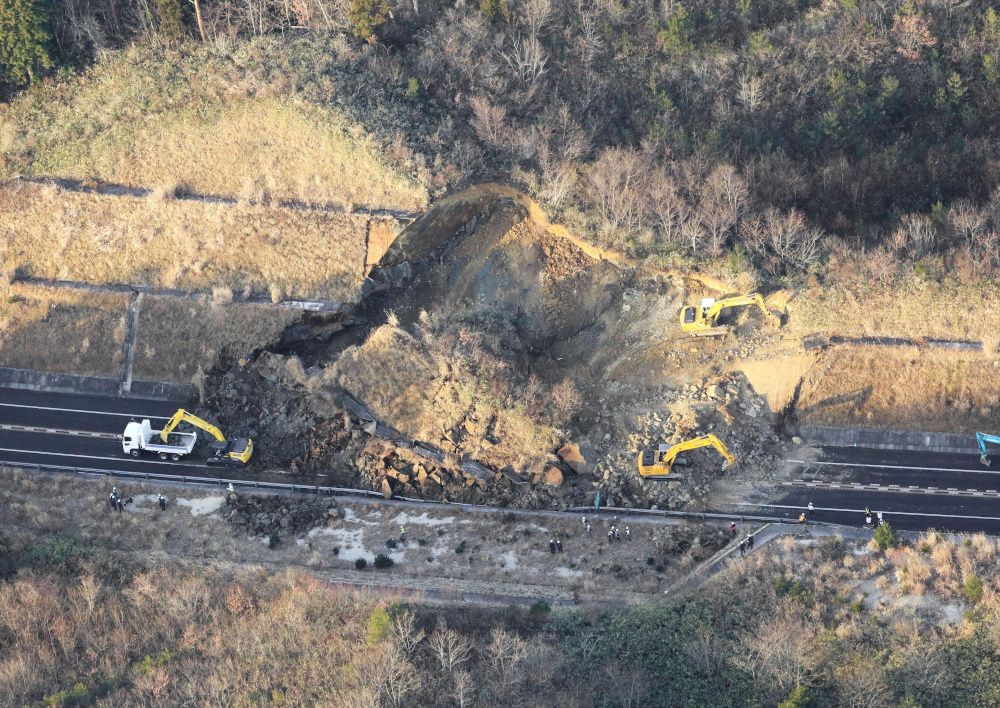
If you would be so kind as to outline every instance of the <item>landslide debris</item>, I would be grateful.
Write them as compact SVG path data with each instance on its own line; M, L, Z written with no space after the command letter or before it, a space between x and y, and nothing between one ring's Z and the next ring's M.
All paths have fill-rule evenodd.
M404 232L365 282L369 300L357 317L366 336L341 339L341 345L305 345L308 368L296 357L268 353L213 376L209 399L231 427L259 439L259 464L317 477L316 483L360 487L391 496L533 508L592 506L600 493L602 506L702 510L714 482L722 476L761 480L769 475L778 444L767 405L737 370L739 361L768 348L775 335L762 330L751 311L732 315L733 335L724 340L692 340L681 335L675 319L687 292L667 276L636 271L636 264L606 261L531 218L531 209L515 199L497 198L484 205L453 202L436 227L428 217ZM679 458L673 481L651 481L638 476L637 459L640 450L710 432L720 435L738 460L724 475L716 453L696 450ZM361 406L346 406L348 396Z
M257 536L276 534L291 534L304 535L314 528L327 526L330 519L339 517L340 512L334 500L304 500L283 496L245 495L231 492L220 510L221 517L233 526L235 530Z

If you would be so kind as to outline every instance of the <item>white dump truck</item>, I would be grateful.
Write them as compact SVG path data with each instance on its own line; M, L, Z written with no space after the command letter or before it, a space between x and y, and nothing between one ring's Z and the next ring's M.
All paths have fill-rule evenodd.
M141 423L133 421L128 423L124 432L122 441L124 453L133 457L140 457L143 453L156 454L162 460L170 459L175 461L190 454L194 448L197 441L197 434L192 432L168 432L165 441L161 430L152 430L149 419L144 419Z

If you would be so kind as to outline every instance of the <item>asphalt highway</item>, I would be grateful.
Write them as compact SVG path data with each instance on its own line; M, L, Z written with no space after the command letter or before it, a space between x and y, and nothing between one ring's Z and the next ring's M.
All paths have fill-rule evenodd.
M809 519L862 527L865 507L882 512L893 526L909 530L982 531L1000 535L1000 447L996 451L995 467L982 466L977 455L828 447L805 459L792 451L784 464L785 478L754 503L737 507L746 513L795 518L812 502L817 513ZM136 460L124 454L118 437L129 420L149 418L156 428L177 410L178 403L128 398L37 392L0 387L0 461L26 465L51 465L99 470L289 482L287 475L206 466L207 445L199 445L189 459L176 462L147 457Z
M812 502L817 513L808 519L862 527L865 521L864 508L869 507L873 512L882 511L886 520L895 527L912 530L934 529L948 531L1000 533L1000 450L996 451L996 467L983 467L977 454L966 455L899 450L852 448L823 448L816 458L795 460L794 452L787 462L788 480L778 485L769 499L751 506L770 514L795 518Z
M137 459L125 455L119 438L129 420L150 419L154 429L162 425L180 406L176 403L140 399L26 391L18 389L0 388L0 461L29 465L49 465L99 470L277 481L257 474L248 474L240 470L207 466L204 461L207 457L207 446L199 444L189 458L175 462L148 456Z

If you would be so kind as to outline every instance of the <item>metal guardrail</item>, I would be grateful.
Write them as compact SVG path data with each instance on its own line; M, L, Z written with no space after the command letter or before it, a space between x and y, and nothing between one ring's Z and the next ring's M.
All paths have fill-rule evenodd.
M0 468L34 469L40 473L45 470L87 477L100 476L110 476L155 481L222 487L232 484L236 488L247 488L298 493L359 496L365 498L382 498L382 493L370 490L313 485L154 473L17 462L0 460ZM693 512L626 508L622 507L602 507L598 509L587 507L572 507L563 512L556 510L541 510L549 514L612 513L684 518L695 520L752 521L783 523L799 525L793 518L710 512ZM489 509L486 504L478 505L400 497L394 497L394 501L425 504L435 504L444 507L467 507ZM513 511L530 512L536 510L493 507L496 511L505 513ZM808 525L839 526L828 522L809 521Z
M48 464L16 462L0 460L0 467L22 469L48 470L82 476L110 476L137 479L149 481L180 482L186 484L198 484L223 487L231 484L236 488L248 488L287 491L294 493L335 494L349 494L370 497L382 497L381 493L369 490L286 483L168 474L67 466Z

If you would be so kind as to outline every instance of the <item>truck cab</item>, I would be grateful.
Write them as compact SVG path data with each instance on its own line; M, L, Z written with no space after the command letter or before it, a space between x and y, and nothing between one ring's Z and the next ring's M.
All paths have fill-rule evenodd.
M139 457L145 452L158 455L161 460L177 460L190 454L198 440L195 433L169 433L168 442L164 444L160 438L161 431L152 429L149 419L145 419L140 422L132 421L127 424L122 437L123 452L132 457Z

